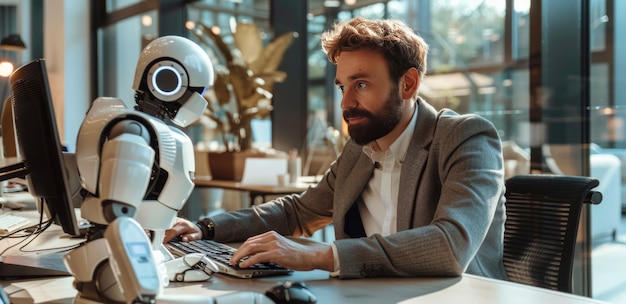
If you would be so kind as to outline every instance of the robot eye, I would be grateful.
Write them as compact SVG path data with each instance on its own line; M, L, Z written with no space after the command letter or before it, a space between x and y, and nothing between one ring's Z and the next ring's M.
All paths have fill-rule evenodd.
M171 96L179 92L182 86L182 81L181 77L177 71L173 67L169 66L159 66L154 72L152 76L152 81L154 89L160 94L167 96Z
M183 98L187 90L189 80L186 71L181 65L174 61L170 60L164 60L153 64L149 70L146 78L146 82L149 90L158 100L166 102L173 102Z

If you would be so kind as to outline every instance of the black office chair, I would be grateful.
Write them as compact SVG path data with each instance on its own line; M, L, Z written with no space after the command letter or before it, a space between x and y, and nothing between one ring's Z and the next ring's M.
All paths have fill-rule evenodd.
M571 293L573 261L580 216L584 203L600 204L602 197L601 193L591 190L600 184L596 178L577 176L551 175L529 175L514 176L506 181L506 216L504 238L504 265L510 281Z

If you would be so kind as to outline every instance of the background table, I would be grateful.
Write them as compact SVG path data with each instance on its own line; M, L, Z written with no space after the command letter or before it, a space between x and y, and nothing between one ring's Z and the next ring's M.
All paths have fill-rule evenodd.
M297 183L282 185L284 186L273 186L253 185L243 184L237 181L220 180L216 180L208 178L203 178L199 177L194 180L195 187L200 188L206 187L211 188L217 188L229 190L244 191L249 193L250 199L250 203L253 204L265 202L268 196L285 195L304 192L310 186L315 184L320 177L303 177L299 179ZM256 200L260 197L260 201Z

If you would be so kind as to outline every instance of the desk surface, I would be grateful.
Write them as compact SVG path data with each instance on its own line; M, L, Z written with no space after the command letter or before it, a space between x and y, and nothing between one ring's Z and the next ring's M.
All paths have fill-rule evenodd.
M188 295L193 294L211 297L238 291L250 291L263 293L276 283L288 280L305 282L318 299L318 303L401 303L405 304L418 303L479 303L483 304L496 303L551 303L565 303L569 304L584 303L603 303L589 298L503 281L489 279L471 275L464 275L460 277L405 278L380 278L343 280L329 277L329 272L317 270L307 272L297 271L291 275L251 279L241 279L219 274L208 281L200 283L172 283L163 292L168 295ZM72 286L73 276L42 279L6 280L0 282L10 296L13 303L72 303L77 291ZM55 248L62 244L75 243L81 240L62 237L60 228L53 226L51 230L47 231L36 241L38 248ZM9 242L4 239L0 244L0 248L4 248ZM9 254L25 254L13 251Z
M344 280L328 278L328 272L320 271L297 272L289 276L253 279L232 278L224 275L217 275L208 281L201 283L173 283L164 290L165 295L203 295L213 297L237 291L252 291L262 293L278 282L288 280L305 282L320 304L329 303L400 303L404 304L421 303L471 303L492 304L561 303L574 304L581 303L603 303L589 298L527 286L515 283L493 280L470 275L447 278L395 278ZM58 277L60 278L11 281L0 281L11 298L12 303L71 303L76 293L72 286L73 277Z

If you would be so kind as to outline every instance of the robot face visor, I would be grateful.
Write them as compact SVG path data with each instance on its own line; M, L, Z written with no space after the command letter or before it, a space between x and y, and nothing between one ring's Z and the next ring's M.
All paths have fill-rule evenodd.
M147 82L149 89L157 99L167 102L173 102L184 103L184 100L181 100L188 91L196 92L203 96L206 86L200 87L193 87L189 86L188 74L184 68L175 61L165 60L155 64L149 69Z
M153 85L155 92L163 96L175 96L181 91L185 89L182 86L183 83L180 75L175 71L167 71L170 70L174 70L169 67L160 67L161 71L159 71L153 75ZM206 92L206 87L188 87L188 91L196 92L202 95Z

